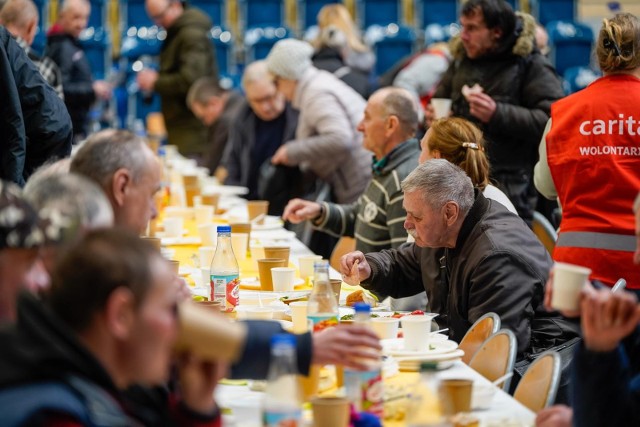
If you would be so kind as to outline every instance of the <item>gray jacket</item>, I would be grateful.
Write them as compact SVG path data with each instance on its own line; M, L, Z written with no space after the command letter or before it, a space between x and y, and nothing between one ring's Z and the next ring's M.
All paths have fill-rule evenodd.
M374 177L363 194L354 203L345 205L325 203L325 215L316 222L317 228L336 236L348 236L356 238L356 249L365 253L374 252L399 246L407 241L407 233L404 227L406 212L403 207L404 196L400 184L407 175L417 167L420 154L420 148L417 139L410 139L396 147L387 157L387 163L378 173L374 173Z
M477 189L475 202L464 221L454 249L440 249L420 248L411 243L406 244L398 249L365 255L372 269L372 275L362 286L396 297L404 297L426 290L432 312L441 313L437 323L450 327L449 334L452 339L459 342L474 322L487 312L494 312L500 316L503 327L512 330L517 337L519 359L529 353L537 353L553 346L558 345L578 335L578 326L556 313L546 312L543 306L544 288L552 262L547 251L523 221L498 203L485 198Z
M362 194L371 178L371 154L362 147L362 135L355 129L363 116L365 101L360 95L331 73L310 67L298 82L292 105L300 111L298 126L296 132L296 139L286 143L288 157L292 164L312 171L320 178L330 185L338 203L352 203Z

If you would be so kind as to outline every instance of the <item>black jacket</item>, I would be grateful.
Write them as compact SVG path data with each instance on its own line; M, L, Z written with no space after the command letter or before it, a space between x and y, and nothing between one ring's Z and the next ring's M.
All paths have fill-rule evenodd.
M577 325L563 318L559 314L546 312L543 306L544 288L552 263L547 251L523 221L497 202L485 198L480 191L476 190L475 201L463 223L454 249L440 249L420 248L412 243L406 244L399 248L365 255L372 269L372 276L362 286L396 298L411 296L426 289L431 311L442 315L436 319L441 327L449 327L449 336L458 343L474 322L488 312L494 312L500 316L503 327L512 330L517 337L519 359L529 353L538 353L578 335Z
M45 82L37 69L23 50L8 33L4 27L0 27L0 100L0 117L0 135L2 135L3 147L0 153L0 178L22 185L33 170L49 159L66 157L70 154L72 137L71 121L64 105L53 89Z
M371 89L368 76L364 71L348 66L337 49L325 46L316 51L312 57L313 65L317 68L332 73L360 94L363 98L367 99L371 93Z
M53 60L58 66L62 75L65 103L72 121L74 133L86 135L88 131L86 128L87 124L88 113L96 97L93 88L93 80L90 65L78 40L62 31L58 25L51 27L47 40L47 46L45 54Z
M521 169L531 172L537 159L537 150L545 125L549 118L551 104L564 96L561 83L552 65L537 49L534 42L535 20L529 15L518 13L518 22L515 33L507 36L496 51L476 59L468 58L459 39L455 39L450 43L453 60L449 69L445 72L433 98L451 98L453 115L465 118L473 122L481 128L487 141L488 155L493 171ZM496 112L488 123L482 123L470 114L469 105L461 91L464 84L470 87L477 83L493 98L497 105Z

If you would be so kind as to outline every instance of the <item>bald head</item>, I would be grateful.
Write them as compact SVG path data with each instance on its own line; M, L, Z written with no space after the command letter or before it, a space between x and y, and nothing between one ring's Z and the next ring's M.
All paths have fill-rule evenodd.
M177 0L145 0L145 6L148 15L154 23L165 28L170 28L177 19L181 16L184 11L181 1Z
M32 0L8 0L2 8L0 12L0 24L4 25L11 34L21 38L31 45L37 31L38 17L37 9Z

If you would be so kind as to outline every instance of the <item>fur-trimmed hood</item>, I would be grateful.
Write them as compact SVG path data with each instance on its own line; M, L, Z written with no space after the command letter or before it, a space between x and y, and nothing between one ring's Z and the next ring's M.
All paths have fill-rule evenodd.
M531 54L535 48L535 29L536 23L534 17L528 14L520 12L516 12L517 19L515 31L514 35L505 37L502 43L512 44L511 52L515 55L525 57ZM455 59L462 59L465 55L465 50L459 35L451 39L449 44L452 55ZM497 53L501 52L509 46L500 46Z

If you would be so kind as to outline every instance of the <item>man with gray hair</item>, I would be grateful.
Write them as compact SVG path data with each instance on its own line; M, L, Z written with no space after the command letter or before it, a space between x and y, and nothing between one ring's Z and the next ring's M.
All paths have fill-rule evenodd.
M37 55L31 48L38 29L38 22L39 18L37 8L32 0L8 0L0 9L0 24L5 26L9 32L13 35L16 41L29 57L45 80L56 92L61 99L64 99L62 84L62 78L60 70L54 61L50 57Z
M384 88L375 92L368 100L363 117L357 128L363 134L363 147L373 153L373 179L358 200L350 204L321 203L299 199L292 199L285 209L283 218L293 223L299 223L305 220L310 220L316 228L336 237L344 236L355 237L357 250L367 253L397 247L407 241L407 231L402 227L407 215L403 207L403 194L399 184L417 166L420 153L420 147L415 135L418 124L417 101L407 90L398 88Z
M88 178L99 186L105 193L112 207L115 221L115 225L123 227L140 234L144 231L149 220L157 216L154 197L161 186L161 166L155 155L142 139L139 138L129 131L108 129L92 135L80 148L72 160L70 170Z
M459 342L474 322L486 313L493 312L499 315L503 327L514 332L518 342L518 358L526 365L531 356L578 336L578 325L555 313L546 312L543 306L544 287L552 264L548 252L522 219L512 214L502 205L483 196L463 170L443 159L432 159L419 166L403 181L404 206L408 214L404 226L415 239L415 243L407 243L399 248L365 255L361 252L353 252L341 258L341 270L348 283L361 282L364 287L396 297L408 296L426 289L431 311L439 314L438 321L440 327L448 327L450 338Z

